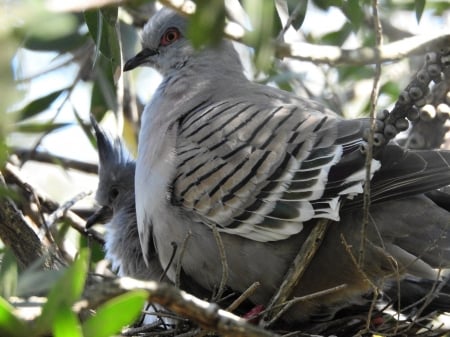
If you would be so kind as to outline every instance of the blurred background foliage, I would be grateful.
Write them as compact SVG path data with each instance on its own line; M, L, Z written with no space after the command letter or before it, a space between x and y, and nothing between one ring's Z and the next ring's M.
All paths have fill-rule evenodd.
M67 200L79 222L93 211L92 198L76 197L81 193L96 189L96 151L88 119L90 112L108 128L125 139L131 151L136 152L140 113L161 79L151 69L140 69L125 75L121 72L123 61L135 54L139 49L138 31L159 6L152 1L132 0L122 2L103 0L82 1L0 0L0 119L0 163L6 184L0 186L1 202L11 201L15 204L40 238L47 237L51 249L61 250L61 266L71 265L69 269L43 272L43 266L42 259L30 265L19 261L7 245L1 245L0 288L0 331L3 336L36 336L52 334L56 336L107 336L120 330L120 326L132 322L143 302L142 293L106 305L96 323L92 318L80 323L70 309L79 298L88 270L98 270L103 257L101 244L73 229L75 219L54 214ZM277 42L295 43L300 42L351 49L364 46L373 47L375 39L372 16L372 0L232 0L222 1L196 0L197 11L190 19L189 35L195 45L214 44L222 37L226 20L239 24L247 33L236 37L252 48L240 46L238 50L243 58L247 75L254 80L319 100L337 112L347 117L367 115L375 65L333 64L318 64L286 58L282 60L274 58ZM448 34L450 30L450 5L448 1L402 0L379 0L379 7L385 43L420 34ZM396 100L400 91L422 62L423 58L415 56L383 64L379 109L386 108ZM48 298L37 318L27 323L17 316L10 298L38 295ZM118 321L124 310L116 311L114 305L130 306L130 315ZM106 320L119 322L108 331L100 330ZM13 165L19 172L16 177L6 165ZM28 182L34 198L26 193ZM286 20L291 17L291 25L286 28ZM20 184L20 173L27 177ZM170 5L172 1L160 1Z

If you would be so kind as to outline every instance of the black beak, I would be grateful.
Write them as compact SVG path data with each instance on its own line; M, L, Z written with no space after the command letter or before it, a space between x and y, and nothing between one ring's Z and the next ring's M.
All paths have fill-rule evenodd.
M157 49L153 49L145 48L140 52L126 62L123 69L124 72L127 71L131 70L137 67L142 64L146 61L148 57L158 54L158 50Z
M112 210L111 208L107 206L103 206L88 218L85 225L86 230L92 227L94 224L99 223L104 223L110 220L113 214Z

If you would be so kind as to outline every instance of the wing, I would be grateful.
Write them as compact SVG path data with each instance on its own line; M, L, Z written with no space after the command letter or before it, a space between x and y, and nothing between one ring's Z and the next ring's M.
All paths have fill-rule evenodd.
M302 230L302 223L316 217L322 217L338 220L340 199L362 190L364 156L358 152L361 132L365 124L361 120L343 121L331 114L327 114L306 102L290 98L285 105L281 96L271 97L265 92L240 99L209 102L205 101L186 113L179 122L176 150L177 154L177 172L172 185L172 202L193 214L206 224L215 224L220 230L258 241L282 240ZM350 153L357 153L349 170L335 181L335 194L324 197L330 168Z

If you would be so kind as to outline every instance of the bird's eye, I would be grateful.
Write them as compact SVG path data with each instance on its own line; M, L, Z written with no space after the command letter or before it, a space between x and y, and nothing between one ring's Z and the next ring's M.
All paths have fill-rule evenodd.
M119 194L119 190L116 188L112 188L109 193L108 198L109 196L109 202L111 202L115 200Z
M160 45L165 46L166 46L172 43L180 38L181 34L178 29L174 28L168 28L162 36L160 41Z

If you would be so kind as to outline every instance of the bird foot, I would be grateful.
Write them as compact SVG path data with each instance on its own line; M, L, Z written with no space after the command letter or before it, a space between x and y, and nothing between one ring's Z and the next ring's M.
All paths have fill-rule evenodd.
M258 323L258 322L261 317L261 313L264 311L265 307L262 305L257 305L253 308L241 317L252 323Z

